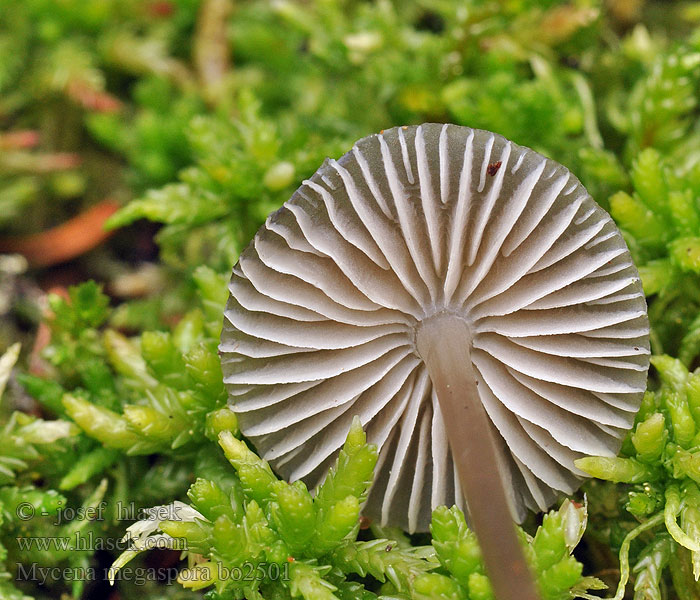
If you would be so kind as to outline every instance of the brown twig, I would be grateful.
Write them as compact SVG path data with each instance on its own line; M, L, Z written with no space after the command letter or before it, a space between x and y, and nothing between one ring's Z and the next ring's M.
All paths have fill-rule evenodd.
M0 134L0 149L24 149L33 147L38 144L40 137L39 132L34 130L18 130Z
M198 78L204 89L205 97L212 102L216 101L225 77L231 66L231 50L228 43L227 32L228 20L233 10L233 4L231 0L205 0L201 6L198 18L194 44L194 61Z
M40 233L18 236L0 238L0 252L18 253L24 255L31 267L45 267L66 261L76 257L92 249L108 238L113 233L103 230L104 223L119 208L118 204L110 200L105 200L66 222L56 227Z
M122 108L123 104L118 98L104 91L96 89L89 84L81 80L73 80L67 86L66 90L67 96L87 110L97 112L117 112Z
M50 153L44 154L27 152L20 150L16 150L0 154L0 171L36 173L47 173L56 171L73 169L81 164L81 159L79 155L72 153Z
M175 5L171 2L167 0L157 0L150 3L147 8L147 11L150 16L158 18L166 18L172 16L175 10Z

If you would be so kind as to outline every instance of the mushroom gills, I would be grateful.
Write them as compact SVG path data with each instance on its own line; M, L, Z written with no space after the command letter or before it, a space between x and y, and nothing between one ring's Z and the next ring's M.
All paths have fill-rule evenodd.
M585 477L572 462L583 454L614 455L631 426L645 389L649 357L649 327L640 279L624 241L612 220L564 166L491 132L452 125L428 124L392 129L364 138L338 160L327 160L261 228L234 268L220 346L225 383L242 431L283 478L304 480L310 489L322 481L339 452L353 417L357 415L380 453L363 515L414 532L429 529L432 509L441 504L460 505L478 535L489 572L499 575L515 564L517 584L494 582L498 600L517 600L536 591L519 552L511 515L521 522L528 509L546 510L560 493L572 494Z

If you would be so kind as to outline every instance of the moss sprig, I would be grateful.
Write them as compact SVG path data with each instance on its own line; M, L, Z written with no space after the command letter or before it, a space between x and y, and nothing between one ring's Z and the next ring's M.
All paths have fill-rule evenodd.
M219 444L236 475L225 485L199 477L188 492L191 505L176 502L166 507L153 507L148 518L128 528L126 538L133 540L133 548L120 556L113 566L113 577L133 558L159 540L171 548L186 549L188 565L181 573L178 581L188 589L212 588L207 598L303 598L307 600L336 600L344 598L385 598L491 600L493 596L475 536L467 526L463 512L456 508L439 507L433 512L431 545L415 546L387 538L358 540L361 505L366 496L377 455L375 446L368 444L359 420L356 416L335 465L313 496L300 481L291 484L277 478L267 463L250 450L245 442L224 431L219 434ZM533 538L520 530L521 539L545 600L588 597L588 590L601 589L602 583L595 578L582 576L582 565L571 555L586 528L587 508L566 500L559 509L549 512ZM360 576L362 584L350 579Z
M700 576L700 432L700 372L689 372L681 360L665 355L652 357L652 362L662 383L657 391L647 391L635 422L635 427L624 442L621 457L587 457L576 460L576 466L599 479L624 484L624 509L637 520L637 525L627 533L628 542L621 547L621 562L626 563L631 541L646 530L654 532L638 554L633 572L638 573L636 587L642 587L650 593L659 594L660 572L672 563L670 556L690 554L696 582Z

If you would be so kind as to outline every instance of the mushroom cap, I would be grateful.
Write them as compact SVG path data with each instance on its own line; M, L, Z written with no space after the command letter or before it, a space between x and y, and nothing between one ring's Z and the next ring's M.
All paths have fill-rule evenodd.
M609 215L593 200L576 177L558 163L491 132L452 125L426 124L392 129L362 139L339 160L328 160L266 222L234 266L220 347L225 383L242 431L281 475L316 487L336 458L354 416L358 414L370 440L380 448L375 480L363 512L369 517L412 531L427 530L432 509L441 504L465 506L432 381L416 345L416 331L437 314L461 317L468 324L470 352L481 401L498 434L502 465L518 520L530 509L545 510L561 492L574 493L585 475L572 462L583 455L616 455L640 405L649 364L648 318L639 276L622 236Z

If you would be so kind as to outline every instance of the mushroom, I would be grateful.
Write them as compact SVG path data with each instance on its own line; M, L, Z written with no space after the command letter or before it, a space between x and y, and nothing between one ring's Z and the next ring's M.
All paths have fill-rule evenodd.
M545 511L560 493L573 494L585 475L573 465L581 455L616 455L642 399L649 362L648 321L640 280L623 238L608 214L593 200L576 177L560 164L491 132L452 125L428 124L391 129L362 139L339 160L327 160L261 228L233 270L220 347L225 383L242 431L282 476L317 486L336 457L355 414L380 451L374 480L363 514L411 532L428 530L432 508L453 503L465 509L478 538L497 599L537 598L517 537L513 518L521 522L528 508Z

